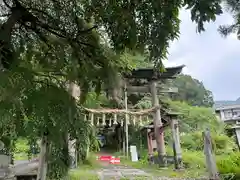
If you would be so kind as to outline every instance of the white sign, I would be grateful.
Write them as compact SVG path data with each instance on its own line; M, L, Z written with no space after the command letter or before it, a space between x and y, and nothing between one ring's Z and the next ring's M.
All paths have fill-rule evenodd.
M137 150L136 146L130 146L131 158L132 162L137 162L138 161L138 157Z

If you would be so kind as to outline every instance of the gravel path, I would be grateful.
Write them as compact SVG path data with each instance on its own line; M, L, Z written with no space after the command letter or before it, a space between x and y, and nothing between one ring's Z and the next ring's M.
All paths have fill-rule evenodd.
M131 168L124 166L120 166L108 165L110 166L106 166L102 169L97 172L98 176L99 176L100 180L115 179L123 179L125 178L130 179L134 177L138 177L147 178L148 176L148 179L152 177L151 176L150 174L145 172L145 171L139 169Z

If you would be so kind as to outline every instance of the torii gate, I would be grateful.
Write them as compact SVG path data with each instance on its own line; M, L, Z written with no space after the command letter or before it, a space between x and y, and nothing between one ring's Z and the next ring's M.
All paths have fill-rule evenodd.
M125 120L124 117L121 121L121 125L125 127L125 142L123 146L128 156L128 124L130 123L129 119L129 115L133 116L132 120L133 124L136 120L136 116L138 116L139 122L141 126L142 122L142 115L148 116L151 112L153 115L154 133L156 138L158 155L159 155L160 162L164 167L166 163L165 154L166 156L164 137L162 130L163 124L160 111L161 107L159 103L158 96L159 93L177 93L177 88L164 89L163 87L157 85L157 82L161 81L165 81L166 79L170 79L174 78L181 72L184 65L175 67L167 68L166 67L166 71L162 73L154 71L155 70L151 68L134 70L131 74L127 74L124 76L125 80L125 83L123 87L125 91L125 109L85 109L89 113L89 118L85 118L86 120L89 119L93 125L100 125L99 124L101 119L103 125L106 124L106 114L114 114L114 118L107 121L111 124L116 124L118 114L119 115L125 115ZM153 108L141 111L131 110L133 111L128 111L127 106L127 93L133 93L131 92L146 93L151 92ZM101 114L102 117L98 117L95 124L94 123L94 114ZM74 89L71 93L74 94ZM75 91L76 93L77 87Z

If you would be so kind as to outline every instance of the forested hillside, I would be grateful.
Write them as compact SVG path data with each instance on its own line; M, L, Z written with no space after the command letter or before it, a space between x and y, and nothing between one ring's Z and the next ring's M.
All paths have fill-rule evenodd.
M199 106L212 107L213 103L214 104L212 92L208 90L204 87L203 83L198 80L193 78L189 75L180 74L176 79L175 79L168 82L167 85L171 87L177 87L179 92L171 95L171 99L174 100L179 101L183 101L193 106Z

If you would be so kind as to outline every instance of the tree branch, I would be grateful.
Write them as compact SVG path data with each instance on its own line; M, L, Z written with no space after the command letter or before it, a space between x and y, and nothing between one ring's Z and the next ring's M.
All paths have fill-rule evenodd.
M12 7L5 1L7 0L3 0L3 2L7 8L11 9Z

